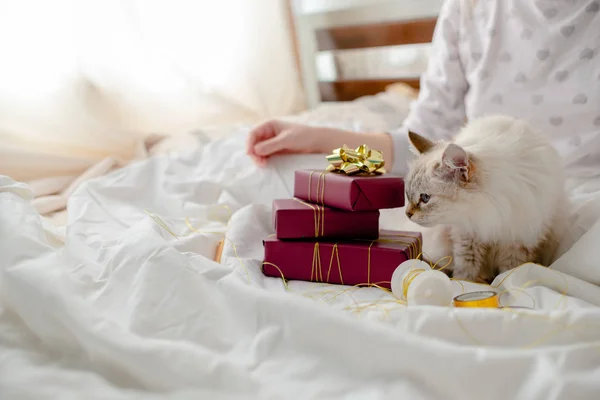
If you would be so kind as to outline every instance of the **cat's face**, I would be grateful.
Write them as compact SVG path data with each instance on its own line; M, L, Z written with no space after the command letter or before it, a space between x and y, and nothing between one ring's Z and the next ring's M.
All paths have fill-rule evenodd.
M454 224L465 214L470 203L470 199L473 195L472 185L473 181L474 165L465 151L457 145L451 144L437 144L411 132L409 137L419 156L412 164L406 177L406 194L408 202L406 209L406 215L414 222L425 227L429 227L441 224Z

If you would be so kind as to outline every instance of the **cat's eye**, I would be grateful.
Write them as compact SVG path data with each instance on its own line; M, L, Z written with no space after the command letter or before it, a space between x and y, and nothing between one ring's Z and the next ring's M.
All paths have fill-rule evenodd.
M430 195L422 193L421 195L420 193L420 201L423 203L428 203L428 202L430 199Z

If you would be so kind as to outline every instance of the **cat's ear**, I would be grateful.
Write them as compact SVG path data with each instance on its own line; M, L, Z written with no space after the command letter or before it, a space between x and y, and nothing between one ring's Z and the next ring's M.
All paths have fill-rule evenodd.
M455 144L451 143L446 148L443 153L442 157L442 161L444 165L452 169L463 168L467 167L469 162L467 153L463 148Z
M424 137L420 135L409 130L408 135L411 143L419 154L425 153L434 147L435 143Z
M469 157L465 150L460 146L451 143L447 146L442 155L441 171L444 176L454 179L457 178L464 182L468 182L472 178L474 165L470 162Z

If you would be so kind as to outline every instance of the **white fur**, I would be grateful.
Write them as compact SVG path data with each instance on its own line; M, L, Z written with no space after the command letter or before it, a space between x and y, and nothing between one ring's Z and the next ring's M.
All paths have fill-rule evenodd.
M432 198L428 204L422 205L422 211L414 215L413 222L425 226L450 225L466 233L474 234L481 241L502 244L519 243L525 246L536 246L549 228L556 233L560 233L562 217L565 213L566 202L562 161L555 149L544 137L523 121L503 116L491 116L472 121L461 130L452 142L464 149L476 164L477 190L465 189L456 183L452 189L447 183L433 176L429 182L414 179L412 189L410 180L414 178L417 170L424 168L431 177L436 163L441 163L443 153L448 143L442 142L417 158L411 166L407 179L407 187L416 193L406 193L410 200L414 200L420 191L431 191ZM427 213L427 205L438 201L435 212ZM452 200L436 197L435 192L450 196Z

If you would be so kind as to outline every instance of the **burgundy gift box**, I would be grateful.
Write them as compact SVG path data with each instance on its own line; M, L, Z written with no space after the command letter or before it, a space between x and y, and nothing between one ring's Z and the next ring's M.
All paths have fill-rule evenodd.
M359 211L353 212L335 209L305 202L299 199L282 199L273 201L273 225L278 239L340 238L369 239L377 239L379 232L379 211Z
M377 240L311 241L284 241L273 238L269 238L264 241L265 257L262 268L265 275L275 277L282 277L288 280L298 280L350 285L364 285L375 284L390 289L390 280L395 269L403 262L409 259L418 257L421 252L422 235L418 232L390 231L381 230Z
M385 174L372 176L356 175L347 175L342 173L313 170L299 170L295 172L294 197L314 203L349 211L363 211L396 208L404 206L404 180L400 177Z

